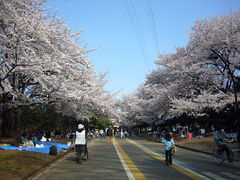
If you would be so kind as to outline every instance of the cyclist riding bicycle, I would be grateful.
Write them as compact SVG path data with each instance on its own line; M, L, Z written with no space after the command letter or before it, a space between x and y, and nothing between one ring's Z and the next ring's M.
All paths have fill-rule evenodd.
M214 141L215 139L216 144L220 150L222 150L226 152L228 159L229 162L232 162L232 158L230 156L230 150L228 146L225 138L231 138L231 136L227 135L224 131L224 129L222 129L219 127L217 127L215 132L213 136L214 136Z
M79 123L78 128L75 135L75 146L77 158L77 162L80 163L81 163L82 159L87 159L87 155L88 153L86 143L86 132L84 128L84 125L80 124ZM84 157L81 156L81 152L84 152Z

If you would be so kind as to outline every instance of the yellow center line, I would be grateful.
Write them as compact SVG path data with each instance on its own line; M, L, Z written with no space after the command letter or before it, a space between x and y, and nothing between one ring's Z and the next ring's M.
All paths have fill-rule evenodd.
M206 178L202 177L196 173L195 173L188 169L184 168L179 165L175 163L174 163L170 166L173 168L186 175L195 180L203 180ZM128 139L126 139L128 142L134 145L145 152L153 156L153 157L157 159L165 162L165 159L161 157L155 153L150 151L151 150L146 149L143 147L139 145Z
M118 143L115 137L113 137L113 140L117 148L125 162L132 173L135 179L136 180L145 180L147 179L144 175L136 166L133 162L125 152Z

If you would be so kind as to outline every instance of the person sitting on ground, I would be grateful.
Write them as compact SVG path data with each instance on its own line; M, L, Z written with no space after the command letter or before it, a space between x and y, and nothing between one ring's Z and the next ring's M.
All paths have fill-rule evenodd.
M32 139L34 146L35 148L36 144L40 143L39 142L37 136L33 136Z
M27 147L34 148L34 144L32 139L33 138L29 137L30 141L29 139Z
M71 130L69 134L68 140L71 141L72 141L75 135L75 133Z
M21 142L23 145L23 147L26 147L27 145L27 141L28 143L27 138L27 137L26 133L23 133L21 136Z
M75 146L77 157L78 158L77 161L79 163L81 163L81 159L82 160L80 156L81 154L81 150L84 149L85 151L84 159L88 158L87 157L87 153L86 138L86 132L84 128L84 125L80 124L79 123L78 128L75 135L76 136L75 139Z
M48 130L46 132L46 137L47 141L51 141L51 132L52 131Z
M230 148L229 148L225 139L226 138L231 138L231 137L227 135L224 131L224 129L220 130L222 129L218 126L217 126L213 136L214 136L215 144L216 142L217 147L226 152L227 156L229 161L232 162L232 158L230 156Z

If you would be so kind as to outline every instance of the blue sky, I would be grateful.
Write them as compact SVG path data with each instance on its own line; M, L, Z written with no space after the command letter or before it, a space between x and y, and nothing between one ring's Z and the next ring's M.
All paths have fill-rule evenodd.
M227 13L231 10L234 12L240 10L240 0L50 0L46 6L59 9L57 15L68 20L68 24L74 31L83 31L82 36L83 43L87 43L87 49L97 49L89 55L89 59L93 62L96 72L108 72L108 83L105 88L109 91L114 92L122 90L117 97L120 98L123 94L127 94L135 91L140 84L145 82L145 78L156 66L153 61L157 59L157 54L174 52L175 47L187 45L188 39L188 33L194 24L194 20L201 19L216 15L222 15ZM132 21L131 19L129 14L132 14Z

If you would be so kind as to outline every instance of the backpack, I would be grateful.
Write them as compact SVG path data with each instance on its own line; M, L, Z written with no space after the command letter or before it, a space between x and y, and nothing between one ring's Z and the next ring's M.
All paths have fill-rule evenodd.
M57 155L57 147L53 145L50 147L49 155L55 155L53 156Z
M107 130L107 136L112 136L112 130L110 126Z

